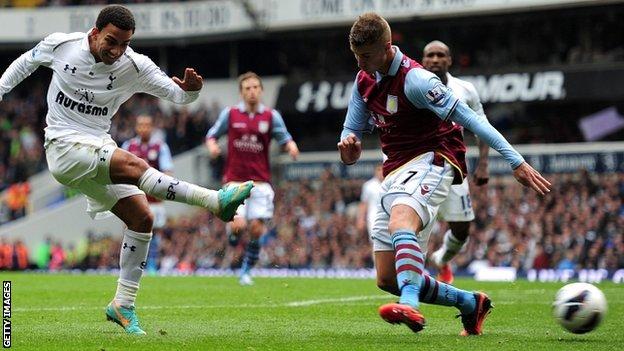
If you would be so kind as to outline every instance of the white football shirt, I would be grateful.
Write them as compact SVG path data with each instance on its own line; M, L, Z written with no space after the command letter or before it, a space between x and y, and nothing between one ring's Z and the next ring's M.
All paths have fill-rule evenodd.
M55 33L48 36L32 49L23 54L10 65L0 79L0 99L40 66L49 67L54 72L47 93L48 112L46 118L45 136L47 140L54 139L69 139L73 141L99 145L103 138L108 138L111 121L121 104L128 100L135 93L144 92L175 103L186 104L196 100L200 91L187 92L182 89L169 78L149 57L136 53L129 46L123 55L112 65L96 62L89 48L88 33L76 32L74 33Z

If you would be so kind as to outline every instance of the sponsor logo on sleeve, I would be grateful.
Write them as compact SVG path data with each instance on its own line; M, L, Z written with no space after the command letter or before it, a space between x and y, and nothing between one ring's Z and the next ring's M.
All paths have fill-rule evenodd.
M438 83L435 87L429 90L426 94L427 99L429 100L431 104L437 105L441 105L442 100L445 98L446 94L446 90L442 83Z

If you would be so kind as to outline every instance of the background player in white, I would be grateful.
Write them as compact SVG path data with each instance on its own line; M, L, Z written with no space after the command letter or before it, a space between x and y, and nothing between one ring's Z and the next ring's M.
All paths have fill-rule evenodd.
M134 305L152 234L153 215L150 211L145 193L155 197L205 207L225 221L231 220L237 208L249 194L253 185L250 181L241 186L224 188L218 192L175 179L151 167L143 160L117 146L108 133L111 119L122 103L138 92L145 92L176 103L186 104L196 100L202 87L202 77L190 68L185 69L184 79L167 77L148 57L134 52L128 45L135 30L134 15L126 8L116 4L104 8L98 15L95 26L87 33L53 33L11 63L0 79L0 99L40 66L49 67L53 73L47 96L48 112L46 117L45 142L46 156L50 172L60 183L77 189L87 196L89 214L96 219L110 214L109 210L126 224L120 256L120 270L117 291L114 298L105 311L107 318L123 327L127 333L139 335L145 334L139 325Z
M431 255L431 260L437 267L439 271L437 279L448 284L452 284L454 277L449 262L462 248L466 242L469 235L471 221L475 219L470 196L468 179L464 177L463 184L452 185L446 199L439 207L438 218L448 222L449 228L444 235L442 246ZM423 67L438 76L443 83L452 90L454 95L469 106L479 118L487 119L478 94L475 88L471 83L452 76L448 71L452 63L450 50L446 44L436 40L427 44L423 51ZM474 185L481 186L486 185L489 179L488 170L488 160L489 146L477 137L479 153L479 159L474 174Z
M230 244L236 245L239 235L248 228L250 235L246 248L241 268L240 285L253 285L250 271L257 261L260 251L259 239L267 230L266 222L273 217L273 206L274 192L271 186L271 178L269 156L270 139L274 138L295 161L299 153L298 147L287 130L282 117L276 110L267 107L261 103L263 88L260 76L250 71L239 76L239 91L243 101L237 105L225 108L214 125L208 132L206 138L206 145L212 158L217 158L222 152L217 142L218 138L227 134L228 144L228 151L224 169L223 182L235 184L248 179L254 180L255 186L246 205L241 206L231 226Z
M362 232L366 231L370 238L373 234L373 227L375 220L375 216L380 205L381 201L381 197L383 176L383 169L382 164L376 164L373 177L368 180L363 184L362 188L357 220L356 224L358 231Z

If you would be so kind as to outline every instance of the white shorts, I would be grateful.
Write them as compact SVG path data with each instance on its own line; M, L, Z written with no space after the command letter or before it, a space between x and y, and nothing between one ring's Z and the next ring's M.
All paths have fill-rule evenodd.
M254 186L251 191L249 198L245 200L245 203L238 208L236 215L242 217L247 220L258 219L270 219L273 217L274 207L273 200L274 202L274 191L272 187L269 183L261 182L254 182ZM242 184L239 182L231 182L228 184Z
M438 219L448 222L471 222L475 217L471 202L468 180L469 179L465 178L462 184L452 185L449 194L444 202L440 206L438 214Z
M447 196L454 177L454 170L448 162L444 161L442 166L434 165L434 152L429 152L410 161L386 177L382 183L382 200L377 212L372 237L374 251L393 251L392 239L388 228L390 211L393 206L400 204L407 205L415 210L423 221L423 228L416 236L422 251L426 254L428 239L435 221L439 206Z
M117 146L111 138L103 138L99 145L90 144L53 139L45 141L46 157L49 170L57 181L64 185L77 189L87 197L87 211L92 218L99 219L113 215L109 211L120 199L144 193L137 186L124 184L111 184L109 170L111 157Z

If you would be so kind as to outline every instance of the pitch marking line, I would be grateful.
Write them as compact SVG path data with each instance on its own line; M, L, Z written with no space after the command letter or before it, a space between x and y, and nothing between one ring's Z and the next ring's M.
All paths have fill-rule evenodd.
M337 298L318 299L287 302L283 303L261 304L247 304L237 305L231 304L209 305L185 305L139 306L139 310L183 309L210 309L233 308L266 308L289 307L305 307L314 305L357 302L376 300L391 300L393 296L387 295L372 295L368 296L356 296ZM61 306L59 307L30 307L12 308L13 312L33 312L52 311L50 312L64 311L103 310L103 307L83 306Z

